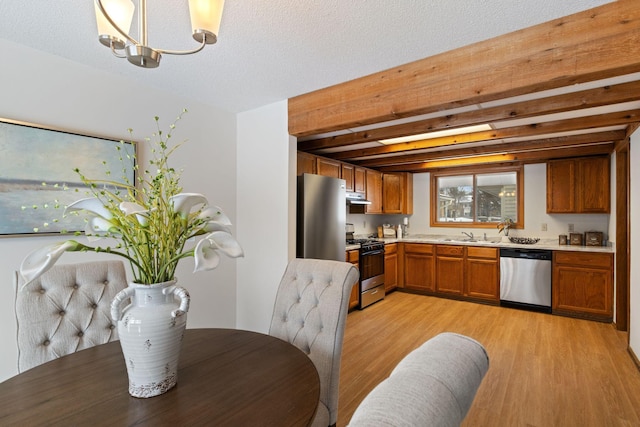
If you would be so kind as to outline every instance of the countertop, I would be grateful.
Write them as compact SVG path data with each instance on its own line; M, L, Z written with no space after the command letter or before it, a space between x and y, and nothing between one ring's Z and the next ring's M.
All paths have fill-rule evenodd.
M481 238L477 241L463 241L464 237L447 235L437 235L417 234L408 236L401 238L376 238L375 240L381 241L386 244L402 242L415 243L445 244L450 245L485 246L491 247L506 248L517 248L538 249L562 251L596 252L615 253L615 248L612 246L589 246L567 245L559 245L557 239L542 239L538 242L534 244L517 244L503 241L502 238L489 238L485 241ZM359 248L359 245L347 245L345 250L354 250Z

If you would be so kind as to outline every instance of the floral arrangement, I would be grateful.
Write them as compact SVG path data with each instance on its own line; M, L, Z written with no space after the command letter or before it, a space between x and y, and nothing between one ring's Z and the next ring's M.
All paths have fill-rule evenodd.
M232 258L243 257L243 250L231 233L231 222L219 207L209 205L205 195L194 193L183 193L179 183L181 172L174 169L169 165L169 157L181 144L170 147L169 142L176 123L187 111L183 110L166 134L160 129L159 118L155 117L157 132L144 140L151 145L150 169L138 174L136 185L125 178L124 184L113 181L91 179L83 175L82 171L75 169L81 180L89 189L89 197L78 200L65 208L64 214L86 215L85 235L89 243L106 238L117 240L116 246L93 246L74 240L63 241L35 250L23 260L20 270L27 284L37 278L53 266L64 252L93 252L114 254L127 259L131 266L136 284L153 284L173 280L178 263L184 258L195 257L195 272L215 269L219 263L218 251ZM195 237L200 239L194 247L190 243Z
M515 222L510 218L505 218L504 220L497 224L497 228L499 229L499 233L504 231L505 236L508 236L510 228L515 225Z

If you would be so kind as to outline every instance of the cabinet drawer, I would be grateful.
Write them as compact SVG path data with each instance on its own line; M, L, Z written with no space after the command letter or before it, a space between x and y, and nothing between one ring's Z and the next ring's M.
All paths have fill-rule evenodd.
M570 252L557 251L554 254L554 262L557 264L565 264L573 266L583 266L593 268L612 268L612 254L600 253Z
M463 256L464 248L463 246L454 246L442 245L438 245L436 251L437 255L441 255L458 256L462 257Z
M483 247L479 247L469 246L467 249L467 256L470 257L475 258L496 259L498 255L498 248Z
M351 250L346 252L346 261L348 262L355 263L359 261L359 251L357 250Z
M385 247L385 255L389 255L397 253L397 244L395 243L391 244L386 244Z
M408 252L414 253L433 254L433 245L429 244L411 243L405 243L404 246L405 253L410 253Z

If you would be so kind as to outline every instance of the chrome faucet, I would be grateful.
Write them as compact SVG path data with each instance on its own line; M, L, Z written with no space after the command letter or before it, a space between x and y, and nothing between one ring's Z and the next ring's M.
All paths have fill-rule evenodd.
M474 237L474 236L472 232L468 233L463 231L462 234L466 235L469 239L473 239Z

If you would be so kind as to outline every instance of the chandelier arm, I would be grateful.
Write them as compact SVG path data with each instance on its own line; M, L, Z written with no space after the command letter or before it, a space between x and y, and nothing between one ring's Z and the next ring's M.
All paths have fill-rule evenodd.
M140 43L135 39L121 29L108 14L102 4L101 0L95 0L95 2L103 15L107 20L113 27L115 29L125 38L135 45L139 45Z
M181 51L171 50L157 49L153 49L163 54L176 55L187 55L196 53L202 50L206 45L206 43L204 39L200 46L194 49L190 50Z
M115 46L113 42L110 43L110 48L113 55L119 58L127 58L127 56L123 54L118 53Z

